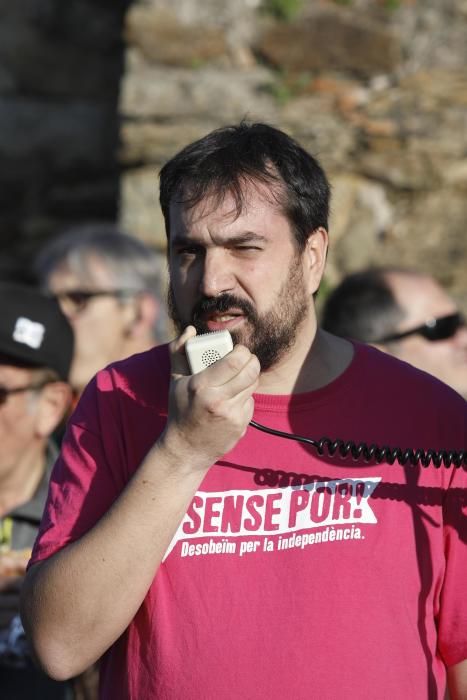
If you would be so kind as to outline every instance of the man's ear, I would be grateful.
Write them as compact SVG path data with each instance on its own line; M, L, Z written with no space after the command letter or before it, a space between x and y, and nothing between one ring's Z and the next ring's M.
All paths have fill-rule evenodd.
M309 234L304 251L304 259L305 269L307 277L310 295L315 294L318 289L324 274L326 260L327 256L329 236L327 230L323 227L319 227Z
M46 384L40 391L36 414L36 431L39 436L45 438L49 437L58 426L64 418L71 403L72 393L70 385L62 381L57 381Z
M155 325L160 313L160 301L154 296L146 292L142 292L137 296L132 305L132 317L127 326L126 331L127 337L136 338L143 337L148 335L153 335Z

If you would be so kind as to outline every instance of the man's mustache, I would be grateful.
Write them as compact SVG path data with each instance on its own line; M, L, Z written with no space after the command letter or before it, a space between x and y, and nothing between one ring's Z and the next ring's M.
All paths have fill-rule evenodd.
M224 313L232 309L240 310L248 320L254 320L256 317L256 313L252 304L245 300L229 294L225 294L215 297L202 297L195 305L192 312L192 316L193 322L202 321L205 316L215 312L220 313Z

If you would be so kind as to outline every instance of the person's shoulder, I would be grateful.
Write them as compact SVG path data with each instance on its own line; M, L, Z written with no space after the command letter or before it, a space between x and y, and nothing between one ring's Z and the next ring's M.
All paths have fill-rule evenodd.
M79 416L83 410L88 410L90 405L96 402L108 401L121 394L128 396L144 404L152 403L156 397L167 395L170 379L170 361L168 349L168 345L160 345L145 351L114 362L99 371L88 384L80 398L74 416Z
M118 388L127 392L143 395L153 387L168 387L170 376L170 362L167 344L157 346L145 351L115 362L111 364L98 374L98 385L111 382L112 388Z
M364 371L366 376L374 378L378 382L374 386L384 387L387 392L397 391L402 399L412 400L416 397L422 397L425 401L430 400L440 402L447 402L463 411L467 411L467 401L453 389L432 375L406 362L367 344L359 343L354 343L358 364Z
M141 374L145 374L151 370L163 375L169 372L170 368L169 353L167 344L155 346L145 351L114 362L107 366L103 372L110 373L120 377L135 377Z

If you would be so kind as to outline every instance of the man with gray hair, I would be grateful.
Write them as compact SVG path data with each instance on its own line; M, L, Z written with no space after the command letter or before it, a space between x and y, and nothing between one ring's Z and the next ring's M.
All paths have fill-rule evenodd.
M160 301L163 266L162 257L139 240L108 223L94 223L73 227L53 240L41 251L35 266L42 288L58 300L75 333L75 351L69 380L78 395L97 371L114 361L148 349L164 340L165 328L163 311Z

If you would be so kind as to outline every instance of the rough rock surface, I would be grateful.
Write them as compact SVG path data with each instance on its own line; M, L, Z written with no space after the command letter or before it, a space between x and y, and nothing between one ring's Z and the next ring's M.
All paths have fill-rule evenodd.
M463 0L346 0L303 0L287 20L271 14L268 0L204 0L119 0L17 0L0 8L0 228L3 256L28 261L43 242L67 224L90 219L119 218L124 226L160 250L166 243L157 198L157 174L161 164L187 142L220 125L245 118L265 120L284 128L320 158L330 175L333 193L328 283L332 285L346 272L371 263L401 263L428 269L443 281L467 311L466 238L467 202L467 2Z

